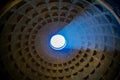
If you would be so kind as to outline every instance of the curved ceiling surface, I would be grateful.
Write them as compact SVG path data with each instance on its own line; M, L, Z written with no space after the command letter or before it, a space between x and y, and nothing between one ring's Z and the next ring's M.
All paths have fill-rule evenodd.
M4 80L119 80L120 72L120 25L114 14L106 6L108 5L102 4L102 0L21 0L20 2L11 8L0 18L0 27L1 31L0 36L0 62L1 78L4 78ZM64 36L67 42L65 47L61 50L55 50L50 47L50 38L56 34L60 34Z

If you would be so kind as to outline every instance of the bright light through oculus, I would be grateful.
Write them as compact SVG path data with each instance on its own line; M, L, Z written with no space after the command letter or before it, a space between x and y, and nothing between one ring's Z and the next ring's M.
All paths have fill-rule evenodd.
M50 42L52 48L56 50L60 50L64 48L66 44L66 40L65 40L64 36L63 36L59 34L52 36Z

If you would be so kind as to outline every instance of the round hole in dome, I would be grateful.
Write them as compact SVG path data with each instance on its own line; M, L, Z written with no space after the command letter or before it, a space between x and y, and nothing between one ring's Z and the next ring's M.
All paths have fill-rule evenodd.
M64 48L66 45L66 41L63 35L57 34L55 35L53 35L50 40L50 44L52 48L56 50L60 50Z

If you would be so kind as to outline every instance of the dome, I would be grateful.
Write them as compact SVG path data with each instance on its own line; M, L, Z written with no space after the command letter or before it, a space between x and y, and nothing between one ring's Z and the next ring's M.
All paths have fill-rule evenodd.
M119 80L120 72L120 22L119 18L109 4L103 0L13 0L4 9L0 17L0 68L1 74L0 76L1 80Z

